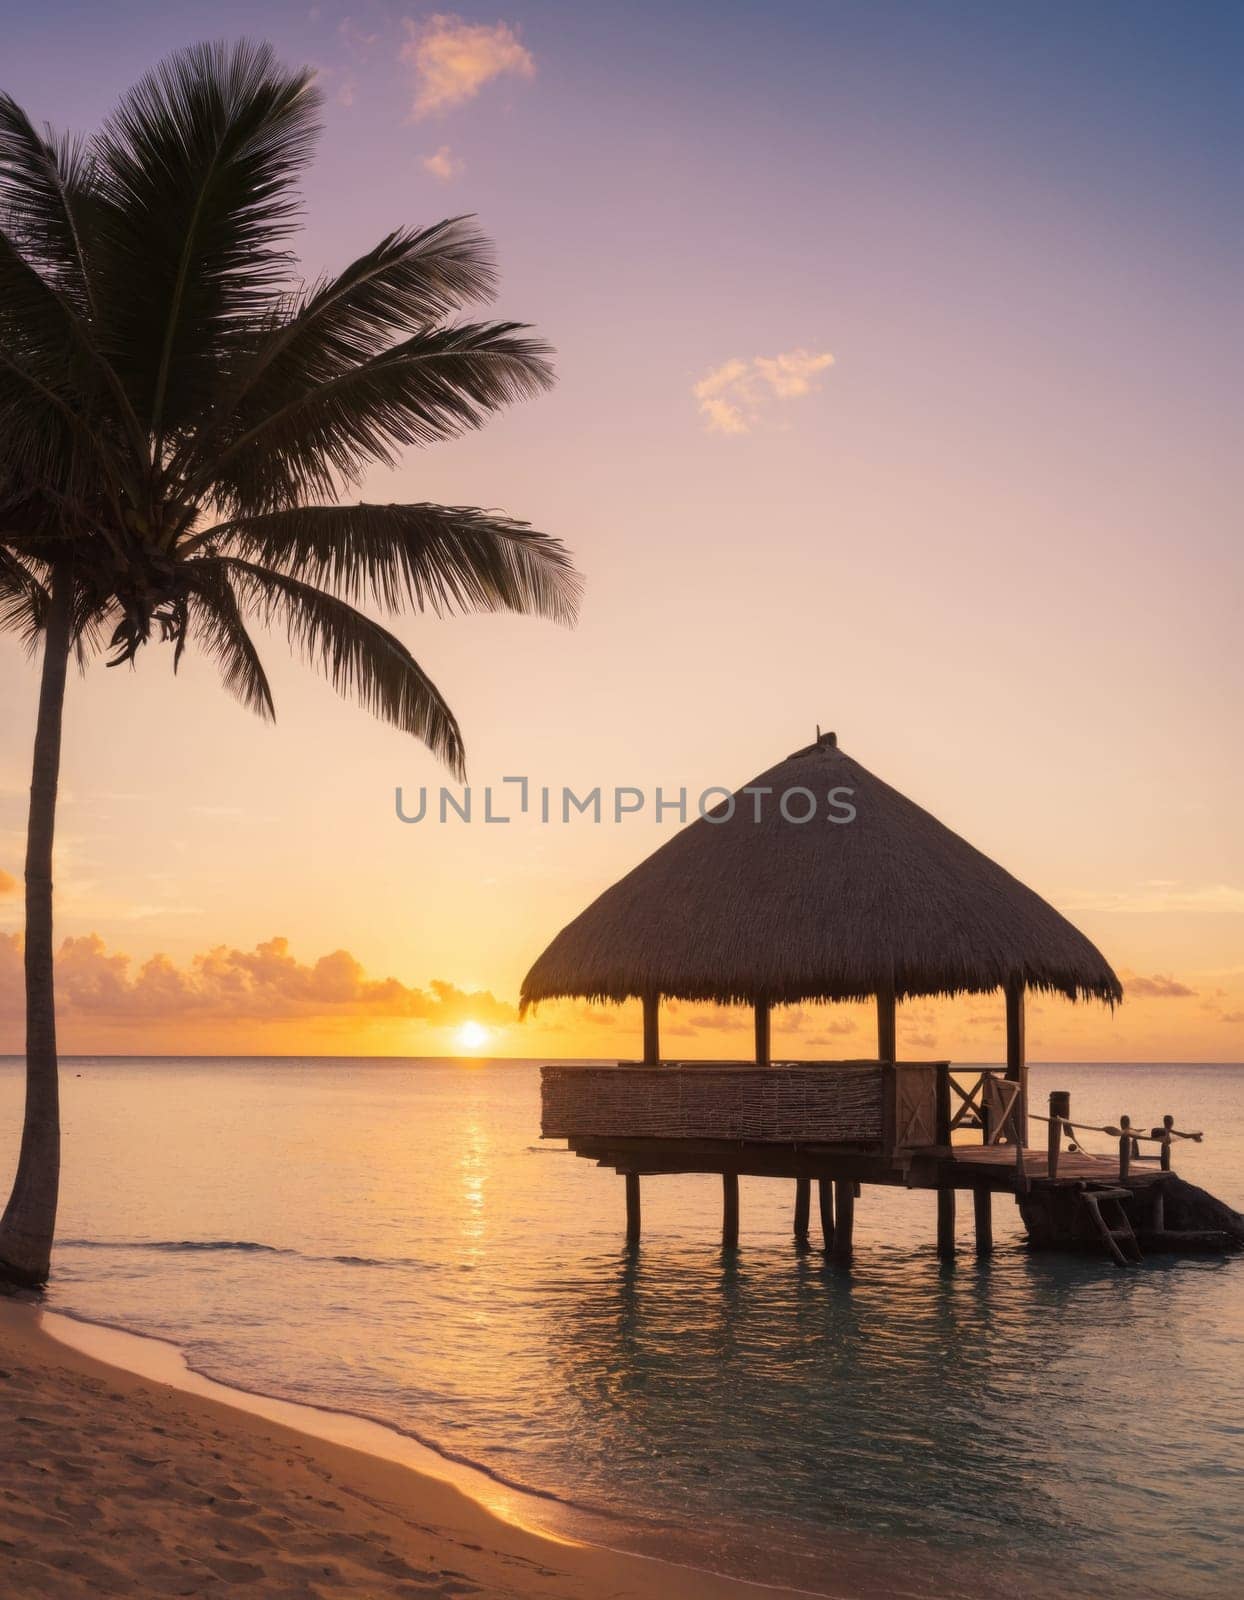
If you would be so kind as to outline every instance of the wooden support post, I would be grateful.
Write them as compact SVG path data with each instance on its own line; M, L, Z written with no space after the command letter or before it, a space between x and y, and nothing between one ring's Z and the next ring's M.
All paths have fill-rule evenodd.
M978 1187L973 1191L976 1252L978 1256L985 1256L991 1253L993 1248L992 1219L992 1192L985 1187Z
M956 1253L955 1236L955 1190L948 1186L937 1188L937 1244L938 1254L944 1259L952 1259Z
M755 1046L755 1061L758 1066L771 1066L770 1023L770 1013L768 1000L758 999L754 1004Z
M1130 1118L1125 1115L1120 1117L1119 1162L1119 1179L1121 1183L1126 1182L1129 1177L1133 1141L1130 1129Z
M823 1244L826 1251L832 1250L835 1238L835 1228L832 1180L826 1177L818 1179L818 1196Z
M660 1060L659 1033L659 996L655 994L643 996L643 1061L645 1065L657 1065Z
M641 1230L640 1178L638 1173L628 1172L625 1176L626 1208L627 1225L626 1230L627 1245L633 1245L639 1242Z
M739 1227L739 1190L737 1173L727 1172L722 1174L723 1190L723 1221L722 1240L724 1248L734 1248L738 1245Z
M796 1190L793 1233L797 1242L807 1243L809 1234L811 1181L807 1178L797 1178L796 1183Z
M876 997L877 1021L878 1059L883 1062L893 1063L896 1059L896 1000L893 988L879 990Z
M1051 1180L1057 1177L1060 1156L1063 1120L1070 1118L1070 1096L1068 1091L1051 1091L1049 1099L1048 1150L1048 1176Z
M1006 1010L1007 1078L1019 1084L1019 1100L1013 1121L1020 1148L1026 1146L1028 1135L1028 1073L1026 1060L1024 986L1022 978L1009 979L1006 988Z
M1171 1171L1171 1155L1172 1133L1174 1119L1172 1115L1166 1115L1163 1119L1163 1135L1160 1150L1160 1171Z
M951 1143L951 1105L950 1068L948 1064L941 1064L937 1067L935 1086L935 1141L938 1146L949 1147Z
M1160 1181L1151 1185L1152 1203L1150 1221L1150 1226L1155 1233L1163 1233L1165 1228L1164 1217L1164 1185Z
M834 1186L835 1204L835 1216L832 1252L833 1258L840 1263L848 1263L852 1260L854 1209L856 1187L854 1180L835 1180Z

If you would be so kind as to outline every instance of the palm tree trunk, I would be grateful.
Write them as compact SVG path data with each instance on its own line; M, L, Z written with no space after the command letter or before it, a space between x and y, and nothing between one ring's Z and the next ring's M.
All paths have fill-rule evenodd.
M39 1286L48 1279L59 1188L60 1144L58 1069L54 1006L52 857L59 771L63 705L71 636L72 576L67 564L58 564L52 572L51 595L44 630L44 649L32 773L25 873L25 970L27 1017L27 1068L25 1113L18 1165L11 1195L0 1223L0 1277L26 1286Z

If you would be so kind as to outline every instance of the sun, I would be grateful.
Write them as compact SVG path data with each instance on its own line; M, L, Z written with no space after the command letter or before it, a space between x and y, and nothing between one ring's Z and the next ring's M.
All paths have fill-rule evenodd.
M490 1039L490 1029L475 1021L466 1021L457 1029L456 1038L458 1045L464 1049L471 1050L479 1049Z

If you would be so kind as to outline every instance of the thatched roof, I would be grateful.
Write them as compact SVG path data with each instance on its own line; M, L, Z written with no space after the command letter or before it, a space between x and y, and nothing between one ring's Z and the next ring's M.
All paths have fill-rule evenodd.
M897 997L992 991L1017 978L1030 988L1116 1003L1122 986L1103 956L1071 923L1022 883L841 750L830 733L756 778L748 787L769 789L757 823L754 798L739 790L730 820L696 819L605 892L558 934L526 975L521 1004L570 995L615 1001L650 994L721 1003L860 999L892 987ZM814 820L796 824L781 816L777 797L795 787L812 790L820 802ZM846 825L829 822L826 795L834 788L850 789L857 817ZM807 799L793 796L788 809L801 816Z

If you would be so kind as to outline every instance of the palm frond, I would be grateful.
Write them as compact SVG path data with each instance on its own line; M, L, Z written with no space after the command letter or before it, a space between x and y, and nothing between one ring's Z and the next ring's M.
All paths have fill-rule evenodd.
M94 327L72 298L35 268L6 232L0 231L0 344L11 357L16 355L24 372L57 393L76 415L93 417L97 425L110 422L112 432L127 439L139 461L146 457L145 437L117 375L96 344Z
M112 460L107 442L97 431L64 378L33 369L0 339L0 468L19 467L28 481L72 495L97 480L97 473Z
M136 409L158 438L185 423L208 403L222 363L236 341L270 310L289 273L288 255L277 247L295 224L298 201L291 185L307 158L318 126L319 99L308 70L288 71L277 64L270 46L245 42L236 45L202 44L174 54L130 90L95 142L100 197L98 235L110 349L129 383Z
M249 634L228 573L216 562L204 560L190 563L191 585L189 600L191 624L198 641L219 666L224 685L242 704L265 720L275 721L275 708L268 680L256 648Z
M315 495L332 495L339 481L357 482L368 462L395 466L397 449L446 439L481 425L494 410L547 389L553 381L547 345L527 336L524 324L467 324L425 331L327 381L292 393L281 405L261 415L238 414L242 431L204 464L190 492L206 488L209 472L215 477L218 499L243 515L266 511Z
M15 555L0 545L0 632L15 632L24 648L29 652L36 646L46 618L49 596L47 589Z
M186 564L191 570L215 566L230 579L243 607L256 609L266 622L283 622L290 644L326 673L338 693L354 696L364 707L388 723L420 739L460 777L464 772L464 751L459 727L442 695L399 639L348 603L289 576L236 557L199 557Z
M576 618L582 582L563 543L516 520L476 508L363 503L345 506L309 506L280 511L207 531L198 538L319 587L327 586L356 603L369 598L392 612L406 608L436 613L506 611L537 615L568 624Z
M87 255L94 166L85 142L78 138L37 132L22 108L7 94L0 94L0 224L20 251L56 290L66 297L80 316L94 315L95 299Z
M172 466L179 471L187 461L206 459L242 405L250 419L267 416L291 398L380 353L392 338L412 333L470 302L492 297L497 277L488 241L458 216L424 229L395 231L337 276L313 286L288 309L282 306L257 333L254 350L239 355L236 372L226 379L205 432L185 438Z

